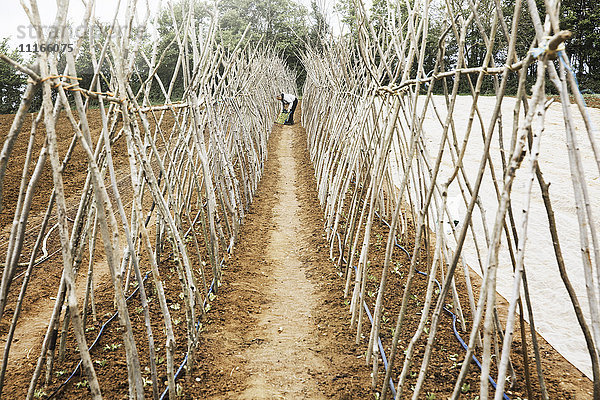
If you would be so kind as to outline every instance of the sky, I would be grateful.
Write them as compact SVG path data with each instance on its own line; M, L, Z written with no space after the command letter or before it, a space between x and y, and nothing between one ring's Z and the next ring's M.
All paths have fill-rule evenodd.
M18 0L4 0L5 3L0 14L0 39L8 36L11 48L35 43L35 34L30 33L31 25L26 14ZM107 22L111 22L120 0L96 0L95 16L101 20ZM43 27L51 26L56 17L57 6L55 0L37 0L38 6ZM166 6L168 0L142 0L138 0L138 15L141 20L148 9L153 17L161 5ZM82 1L70 0L68 18L75 28L82 21L85 9ZM338 17L334 15L333 8L335 1L317 0L317 2L330 18L330 24L335 27L340 25ZM121 0L119 15L124 16L127 0ZM309 9L310 9L310 0L298 0ZM146 1L150 7L146 8ZM29 0L24 2L29 5Z

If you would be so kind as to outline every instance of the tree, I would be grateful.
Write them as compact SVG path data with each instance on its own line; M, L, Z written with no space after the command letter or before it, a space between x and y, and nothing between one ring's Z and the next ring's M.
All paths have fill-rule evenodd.
M358 37L357 11L353 0L338 0L335 5L335 11L341 15L341 22L348 27L349 31L349 35L355 39L359 38Z
M597 76L600 72L600 10L596 0L563 0L561 7L561 29L568 29L573 33L573 37L567 42L567 53L574 68L578 79L583 89L590 89L597 92L600 92L600 81Z
M0 61L0 114L12 113L17 110L23 93L26 80L25 76L10 65L4 62ZM20 53L15 49L11 51L8 42L8 38L5 38L0 41L0 54L6 55L10 58L18 62L22 62L23 59Z
M301 63L300 56L309 37L308 10L303 6L291 0L225 0L218 3L220 15L220 26L225 45L231 46L238 42L247 25L251 25L250 36L246 39L252 43L256 43L261 40L264 45L271 47L285 59L289 67L296 72L298 77L297 83L300 87L303 83L303 67Z
M257 45L260 41L263 46L272 48L286 60L290 68L296 71L298 79L297 84L301 87L304 77L303 68L300 57L309 38L309 17L308 10L303 6L291 0L224 0L217 3L217 10L219 17L219 36L220 44L231 50L239 41L247 26L250 25L250 29L245 39L245 44ZM162 61L157 73L167 86L173 74L179 53L178 45L173 42L175 38L173 19L168 6L163 8L158 19L160 41L158 49L159 57L162 56ZM173 14L178 25L182 23L183 10L193 6L195 22L199 31L205 30L211 22L211 15L214 11L213 1L191 0L183 1L173 4ZM181 68L173 92L173 98L180 96L182 87ZM152 96L160 98L158 85L153 85Z
M332 32L330 27L322 10L317 4L316 0L311 0L311 11L310 15L311 19L311 25L309 29L309 42L311 46L315 49L320 49L322 45L322 38L329 37Z

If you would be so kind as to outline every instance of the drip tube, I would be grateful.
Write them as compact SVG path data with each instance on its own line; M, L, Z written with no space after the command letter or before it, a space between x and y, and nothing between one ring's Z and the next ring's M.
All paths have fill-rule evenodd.
M388 368L388 363L382 343L382 342L379 336L377 338L378 342L378 346L386 371ZM373 324L373 318L368 307L368 306L364 300L363 302L363 308L364 308L371 323L372 326ZM389 386L393 396L395 398L396 395L396 391L394 385L393 379L390 376L389 382ZM356 272L356 267L353 267L355 270Z
M71 380L78 373L81 368L82 361L80 360L76 367L67 379L59 386L55 390L46 400L49 400L56 396L62 388L68 384ZM109 323L110 323L118 316L118 312L115 312L102 326L96 338L87 351L91 351L96 345L100 339ZM139 291L140 285L126 298L126 302L128 301ZM144 277L141 284L144 284L150 273L151 272L147 272Z
M457 316L444 305L443 310L452 317L452 326L453 332L456 338L462 346L466 352L469 348L460 335L456 326ZM410 254L405 248L398 244L394 236L394 245L401 250L410 258ZM474 354L471 359L476 363L481 372L482 366L480 362ZM375 212L382 222L387 225L389 229L392 229L390 225L379 213ZM489 382L490 382L495 390L497 386L496 383L492 377L488 375ZM434 282L435 282L441 294L441 285L438 280L434 278ZM428 274L422 271L416 270L417 273L424 276L428 276ZM503 400L512 400L504 392L503 395ZM386 367L387 370L387 364Z
M452 327L455 336L464 349L468 351L468 346L461 337L456 326L457 316L451 311L444 306L443 310L452 317ZM49 400L56 396L61 389L68 384L81 368L82 361L79 362L75 369L71 374L47 399ZM89 349L91 351L95 346L104 332L107 325L117 317L118 313L116 311L102 326L99 333ZM387 358L380 337L377 338L378 346L386 371L389 367ZM186 353L183 360L175 374L175 381L177 380L188 360L189 352ZM213 278L207 296L204 301L203 305L204 309L208 303L210 294L214 293L214 288L217 280ZM367 303L363 300L363 307L369 319L371 324L373 324L373 318ZM410 258L410 254L404 247L397 243L396 238L394 238L394 245L401 250ZM393 396L395 397L396 393L392 377L389 381L389 386ZM159 400L164 400L168 393L169 386L167 386L161 395ZM481 371L482 366L478 359L474 355L471 357ZM487 377L495 390L496 383L491 376ZM376 215L390 228L389 223L376 212ZM127 299L127 301L136 294L139 289L139 285ZM417 273L424 276L428 276L427 273L417 270ZM504 392L503 394L503 400L511 400ZM441 292L441 285L436 278L435 282ZM197 331L200 326L200 320L198 320L195 325ZM142 284L145 282L149 274L149 271L144 278ZM222 268L225 258L223 257L220 263ZM230 253L232 245L227 248L227 253ZM356 266L351 267L356 271ZM338 241L341 240L338 233Z
M182 362L174 375L174 381L178 381L177 380L179 376L187 362L189 354L187 351ZM208 303L210 295L213 294L215 285L217 284L214 277L209 288L208 294L204 300L203 304L204 310ZM164 400L168 393L169 386L167 386L160 396L160 400ZM227 254L229 254L233 245L233 241L227 249ZM201 322L198 320L195 326L197 332ZM226 258L224 256L221 260L220 265L222 267Z

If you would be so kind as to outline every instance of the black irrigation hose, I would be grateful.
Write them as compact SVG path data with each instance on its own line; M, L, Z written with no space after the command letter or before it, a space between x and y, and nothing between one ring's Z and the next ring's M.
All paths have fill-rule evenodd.
M457 316L445 306L442 309L452 317L452 328L455 336L466 352L468 349L468 345L464 341L460 335L456 326ZM403 247L397 243L396 237L394 237L394 245L403 251L407 255L409 259L411 258L410 253ZM382 222L387 225L389 229L392 229L390 225L379 213L375 212ZM482 367L480 362L475 355L471 357L481 371ZM488 378L494 389L497 387L496 383L492 377L488 374ZM441 294L441 285L438 280L434 278L434 282L435 282ZM416 270L417 273L424 276L428 276L427 272ZM504 400L512 400L504 392L503 394ZM386 367L387 370L387 364Z
M71 380L78 373L81 368L82 361L80 360L76 367L68 378L59 386L55 390L46 400L49 400L56 396L62 388L66 386ZM118 312L115 312L102 326L95 340L90 346L88 350L91 351L96 345L103 334L108 324L114 320L118 316ZM127 298L126 301L129 301L138 291L140 287L139 283L137 287ZM151 272L147 272L143 279L141 284L143 285Z
M382 342L379 336L377 338L378 342L378 346L386 371L388 367L388 362L385 353ZM367 303L363 300L362 304L365 311L370 321L371 325L373 325L373 318ZM389 380L389 386L394 398L396 396L396 392L392 377ZM340 254L342 254L341 249L341 239L339 233L336 232L338 239L338 245L340 250ZM356 274L356 266L351 267L354 269Z
M49 400L56 396L62 388L68 384L75 376L79 372L82 362L80 360L76 367L69 377L58 387L55 390L46 400ZM93 349L103 334L107 325L111 322L118 316L118 312L115 312L102 326L96 338L89 348L89 352ZM175 374L175 379L176 381L187 362L188 358L189 352L186 352L184 359ZM213 278L207 296L204 301L203 306L205 308L209 300L209 296L213 293L216 282L215 278ZM139 285L126 300L127 302L136 294L139 289ZM164 399L168 392L169 386L167 386L160 398L160 400ZM143 284L146 280L150 272L147 272L143 280ZM198 330L200 325L200 321L197 321L196 326L196 330ZM223 257L220 264L223 266L225 258ZM230 254L231 244L226 252Z
M176 381L187 362L189 354L189 352L186 352L185 356L182 362L174 375L174 381ZM209 295L213 293L214 286L216 282L215 278L213 278L208 293ZM160 400L163 400L168 393L169 387L168 385L163 392L160 397ZM206 305L208 301L208 297L204 299L203 307L206 307ZM200 321L197 321L196 326L196 330L198 330L200 325Z
M32 267L37 267L48 260L62 250L60 248L49 255L35 261L34 262ZM24 275L27 271L27 269L26 269L20 273L13 278L13 281L19 278Z
M452 318L452 327L455 336L464 349L468 351L468 346L461 337L456 326L457 316L444 305L444 311L448 313ZM56 396L61 389L68 384L71 380L79 371L81 367L82 361L81 360L71 374L47 399L49 400ZM111 322L119 315L116 311L102 326L96 338L89 348L89 352L95 347L103 333L107 325ZM381 339L378 336L378 345L385 368L388 369L388 363ZM177 380L181 372L187 363L189 352L186 352L185 357L175 373L175 380ZM213 293L216 281L213 277L207 296L204 301L203 306L205 308L209 300L209 296ZM363 307L372 325L373 323L373 317L367 304L363 299ZM410 254L404 247L397 243L396 238L394 238L394 245L404 252L410 258ZM389 386L393 396L395 397L396 393L392 377L390 379ZM169 390L169 386L167 386L161 395L160 400L164 400ZM473 354L472 358L481 371L482 366L478 359ZM139 285L126 300L128 301L139 291ZM390 228L389 224L378 212L374 213ZM496 383L491 376L487 377L495 390ZM417 273L424 276L428 276L428 274L422 271L416 270ZM144 284L150 272L147 272L142 282ZM441 286L438 280L434 280L441 292ZM504 392L502 397L506 400L511 400ZM225 259L224 256L220 263L222 268ZM196 322L196 329L199 329L200 321ZM231 244L226 252L230 254L231 248ZM338 241L340 241L339 234L338 235ZM355 271L357 267L352 267Z
M82 362L80 360L76 367L69 377L59 386L55 390L46 400L49 400L55 397L63 387L65 387L75 376L79 372ZM94 348L103 334L107 325L111 322L118 316L118 312L115 312L102 326L96 338L89 348L89 352ZM187 362L189 354L189 352L186 352L184 359L175 374L175 379L176 381ZM216 282L215 278L213 278L207 296L204 301L203 306L205 309L209 300L209 296L213 293ZM139 286L127 297L126 301L128 301L139 291ZM164 399L168 392L169 386L167 386L160 398L160 400ZM150 272L147 272L143 280L142 285L145 282ZM226 258L224 256L219 264L222 267ZM196 324L196 330L198 330L200 326L200 321L198 320ZM232 245L231 243L227 250L228 255L231 251Z
M189 352L186 352L185 356L182 362L176 372L174 376L174 381L176 381L187 362L189 354ZM208 303L210 295L213 293L216 280L214 277L209 288L208 294L204 301L203 306L205 310ZM167 386L161 395L159 400L164 400L169 390L169 386ZM231 250L233 243L227 248L227 254L231 253ZM200 319L196 323L196 330L198 330L200 326ZM220 265L222 267L226 258L224 256L221 260Z
M386 370L387 372L388 367L388 363L384 348L381 340L379 336L377 338L378 343L378 347ZM371 325L373 325L373 318L367 303L363 299L363 307L370 321ZM396 396L396 392L393 380L390 376L389 382L389 386L394 399ZM357 274L356 266L352 267Z
M451 311L444 306L444 310L452 317L452 324L454 335L465 350L468 350L468 346L461 337L456 326L457 316ZM381 339L378 336L378 345L384 365L387 371L388 366L388 362ZM175 374L175 380L177 380L181 372L187 363L189 352L187 352L183 360ZM363 307L372 325L373 323L373 317L367 304L363 299ZM394 238L394 242L395 246L402 250L410 258L410 254L404 247L397 243L396 238ZM396 393L392 377L391 379L390 377L389 386L393 396L395 397ZM481 371L482 366L478 359L473 354L472 358ZM216 282L213 277L208 294L213 293L214 286ZM164 400L168 392L168 385L161 395L160 400ZM495 390L496 386L496 383L491 376L488 376L490 382ZM390 228L390 224L376 212L376 215ZM441 286L438 280L435 278L435 282L440 290L441 292ZM416 272L424 276L428 275L427 273L417 270ZM205 307L209 300L208 295L204 302L203 307ZM504 392L503 394L504 400L511 400ZM196 324L196 329L199 329L200 320ZM227 253L230 253L231 249L231 246L227 249ZM225 258L223 258L220 264L223 265ZM340 241L339 234L338 235L338 241ZM356 271L356 267L353 267Z

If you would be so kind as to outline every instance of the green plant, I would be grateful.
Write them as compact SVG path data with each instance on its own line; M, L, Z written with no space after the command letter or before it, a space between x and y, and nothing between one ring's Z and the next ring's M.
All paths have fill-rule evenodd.
M466 383L463 383L462 387L461 385L461 391L462 393L466 393L470 391L470 384Z
M428 392L426 395L426 399L429 400L434 400L436 399L436 395L433 393Z
M462 364L462 362L458 362L458 354L453 354L448 357L453 363L450 369L453 369L461 366Z
M104 346L104 350L114 351L121 347L123 345L120 343L114 343L110 344L107 344Z
M88 383L87 379L84 379L84 380L77 383L74 385L78 388L85 388L89 387L89 383Z
M56 371L55 373L57 377L60 377L67 373L67 371L65 370L59 370L61 371Z
M48 395L44 390L40 388L41 389L36 389L34 393L34 398L40 398L47 397Z

